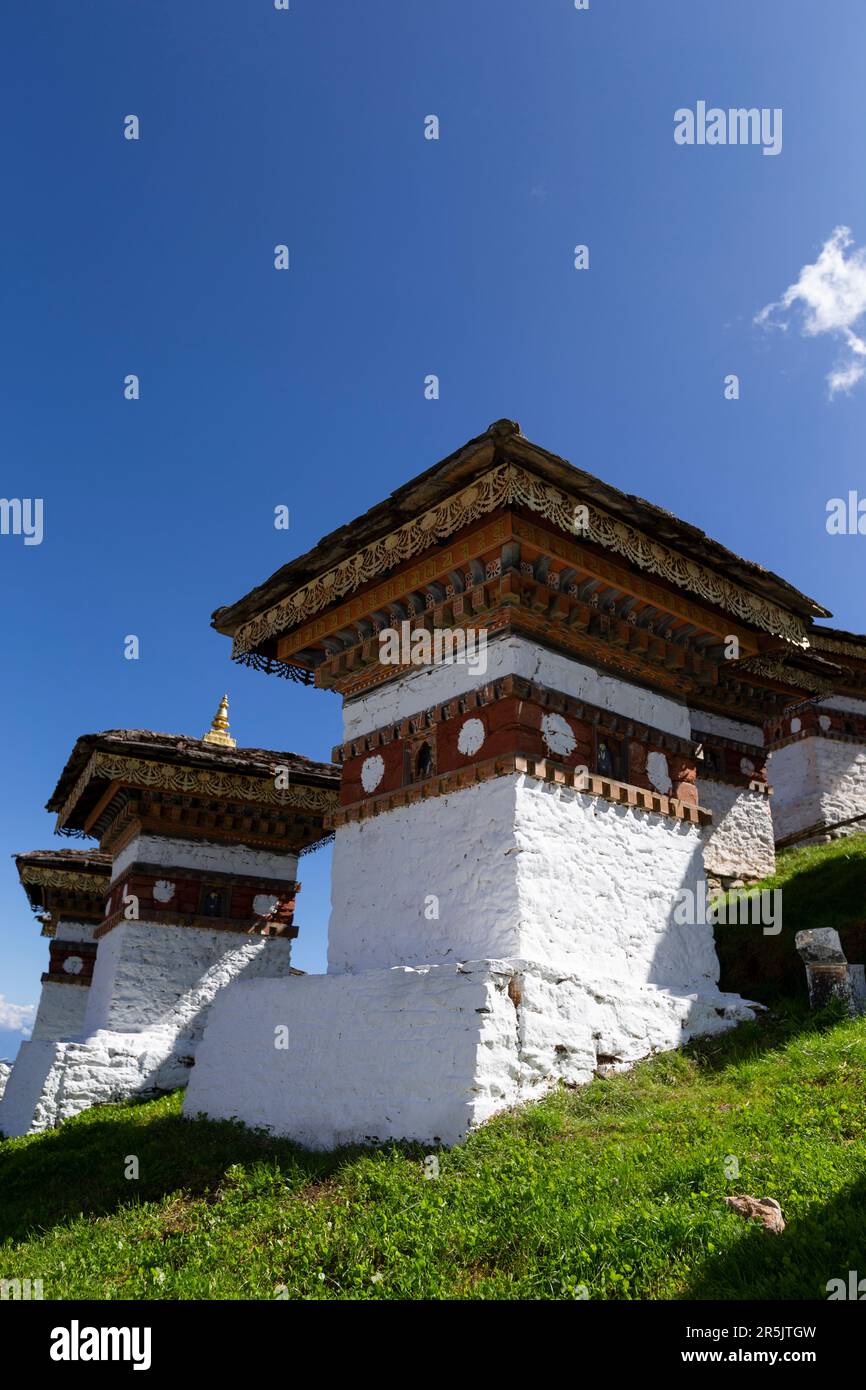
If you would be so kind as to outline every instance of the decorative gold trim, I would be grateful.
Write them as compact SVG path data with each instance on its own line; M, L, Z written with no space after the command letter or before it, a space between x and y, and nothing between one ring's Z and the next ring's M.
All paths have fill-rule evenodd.
M109 880L109 869L106 864L105 870L91 873L32 865L23 865L19 871L19 878L22 885L35 884L43 887L60 888L70 892L83 892L104 897L105 887Z
M324 814L337 804L339 792L290 782L287 788L279 789L270 781L263 778L208 769L197 769L142 759L123 757L97 749L93 754L58 815L57 828L62 827L91 779L98 775L110 781L119 781L135 786L195 795L231 799L270 806L293 807Z
M734 669L776 680L791 685L808 690L819 697L831 695L836 688L834 683L789 666L783 659L768 655L757 655L741 661Z
M233 655L240 655L299 623L324 607L397 565L428 549L436 542L508 503L511 486L511 466L506 464L493 469L478 480L382 538L367 545L332 569L317 577L241 627L234 638Z
M866 663L866 636L861 644L857 644L838 640L827 637L817 631L813 631L809 634L811 646L819 650L852 656Z
M579 500L512 463L500 464L468 486L359 551L238 628L233 645L233 655L240 658L398 564L409 559L499 507L524 505L566 531L574 533L575 510ZM753 625L806 649L810 645L801 618L758 596L588 504L579 535L623 556L627 561L697 595Z

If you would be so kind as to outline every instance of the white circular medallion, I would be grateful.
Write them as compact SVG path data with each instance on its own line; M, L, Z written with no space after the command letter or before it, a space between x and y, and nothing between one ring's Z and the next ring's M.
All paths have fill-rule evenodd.
M565 757L569 756L574 750L576 746L576 739L571 726L562 716L554 713L543 716L541 724L542 737L550 752Z
M153 897L157 902L166 903L170 901L174 895L175 889L175 883L165 880L159 880L154 884L153 891Z
M63 972L74 976L80 974L85 966L82 958L73 955L66 958L63 963L62 968Z
M832 727L832 721L831 717L825 714L819 716L818 724L820 728L825 732Z
M791 719L790 725L792 734L800 731L802 726L800 718L795 717Z
M667 760L664 754L652 750L647 756L646 765L647 776L652 786L659 792L665 795L670 792L672 785Z
M465 756L474 755L481 747L485 739L485 730L483 722L478 718L473 717L466 720L460 730L458 737L458 751Z
M270 917L277 907L279 900L276 896L265 894L256 894L253 900L253 911L256 916L263 917Z
M742 757L740 761L740 769L741 773L748 775L752 774L755 770L755 766L752 760L746 757Z
M380 755L376 754L365 759L361 768L361 780L364 791L371 794L379 785L384 775L384 760Z

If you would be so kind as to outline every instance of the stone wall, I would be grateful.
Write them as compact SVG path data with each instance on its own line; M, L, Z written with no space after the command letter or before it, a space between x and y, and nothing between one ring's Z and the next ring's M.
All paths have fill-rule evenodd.
M518 954L517 842L514 830L515 778L501 778L342 827L336 831L332 862L332 907L328 936L328 972L338 973L387 968L394 965L419 965Z
M104 1028L124 1033L150 1030L164 1024L176 1034L200 1037L204 1014L216 992L233 979L285 973L290 967L291 941L232 932L131 921L120 924L100 940L84 1029L88 1034Z
M523 777L516 780L513 826L517 847L517 900L520 917L518 949L513 954L548 967L641 985L649 984L698 989L719 979L712 930L706 926L679 926L672 920L678 892L695 891L702 871L702 839L699 827L680 820Z
M707 978L715 967L712 937L671 924L677 891L694 887L700 874L702 843L699 829L682 821L549 785L524 775L502 776L446 796L432 798L337 830L334 847L328 971L338 973L474 959L520 957L576 969L591 962L597 975L602 961L622 977L651 978L657 956L667 954L676 980Z
M405 1138L431 1145L457 1143L472 1128L503 1109L538 1097L561 1079L575 1084L590 1081L598 1068L622 1069L652 1051L674 1048L698 1034L720 1032L752 1014L742 1000L709 987L691 994L561 973L524 962L486 960L467 963L231 985L215 1002L184 1101L184 1114L238 1119L316 1149ZM286 1027L288 1047L275 1047L275 1028Z
M0 1132L8 1138L46 1130L96 1104L105 1104L135 1095L148 1095L186 1085L192 1060L188 1046L167 1030L148 1033L124 1034L103 1031L79 1040L34 1040L22 1044L0 1106Z
M74 983L56 983L45 980L42 985L41 994L32 1032L32 1040L39 1041L73 1037L83 1032L89 994L88 986Z
M186 1085L214 996L232 979L288 975L291 945L288 940L204 929L131 922L118 926L101 939L90 990L54 986L86 997L88 1005L83 1027L59 1040L36 1038L22 1045L0 1107L0 1132L10 1137L51 1127L93 1105L133 1095L159 1092Z
M775 869L775 855L771 800L764 792L746 790L718 780L698 777L698 805L712 812L713 822L705 833L704 865L708 876L721 881L730 879L757 880L773 873Z
M822 811L826 823L830 825L853 816L866 815L866 746L839 743L819 739L817 753L818 775L823 788L822 799ZM852 829L866 830L866 821Z
M866 813L866 746L858 743L809 736L785 744L773 752L769 770L775 792L772 811L776 839L781 840L816 827L831 826L840 821ZM851 829L866 829L865 821Z
M775 872L775 848L770 799L763 790L755 790L755 783L767 784L767 755L762 727L695 708L691 713L692 738L704 744L704 758L699 764L697 788L699 805L712 813L713 823L705 829L704 865L708 880L725 886L733 880L754 881Z

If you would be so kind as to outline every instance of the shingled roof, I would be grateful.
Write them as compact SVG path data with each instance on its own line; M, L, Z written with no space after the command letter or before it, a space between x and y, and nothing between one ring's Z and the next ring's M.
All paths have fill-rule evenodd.
M243 624L361 549L466 485L496 465L510 461L580 497L688 557L805 618L832 616L830 612L779 576L755 562L740 557L696 527L634 494L627 494L526 439L515 421L499 420L486 431L399 488L361 516L323 537L311 550L278 569L270 578L233 603L216 609L211 624L222 634L233 636Z
M109 853L91 849L80 850L62 848L56 849L31 851L13 856L19 871L27 865L31 865L62 870L66 869L78 873L91 872L98 876L110 870L112 857Z

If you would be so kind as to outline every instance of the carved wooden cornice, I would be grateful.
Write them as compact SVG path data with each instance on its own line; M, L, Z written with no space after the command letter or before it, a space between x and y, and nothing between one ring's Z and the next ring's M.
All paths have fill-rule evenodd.
M264 778L209 769L191 768L174 764L122 756L98 750L93 753L72 791L58 814L57 827L62 827L91 780L95 777L132 786L157 789L184 794L233 800L255 804L302 809L324 815L337 804L339 792L292 782L285 788L277 788L274 783Z
M837 690L837 684L791 666L781 658L770 655L758 655L746 659L738 664L738 669L810 691L820 698L831 695Z
M47 888L57 888L69 892L81 892L99 897L104 895L109 876L108 868L103 872L84 873L57 868L44 867L36 865L23 865L19 870L19 879L23 885L32 884Z
M233 642L233 655L240 659L394 567L432 548L436 543L500 507L524 506L569 533L576 534L576 507L583 507L579 536L621 556L631 564L701 598L752 625L805 649L810 645L803 621L795 615L633 528L510 462L496 467L460 491L363 548L238 628Z
M862 662L866 662L866 639L861 643L857 644L828 637L816 630L809 633L809 641L811 646L818 650L843 655L847 655L855 658Z

